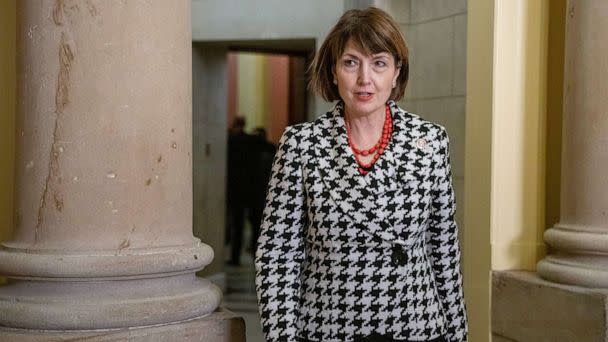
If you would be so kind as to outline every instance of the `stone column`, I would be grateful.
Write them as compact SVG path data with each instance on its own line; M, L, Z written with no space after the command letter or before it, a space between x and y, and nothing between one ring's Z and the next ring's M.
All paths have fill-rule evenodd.
M191 77L191 34L190 1L22 0L18 2L18 97L15 208L15 234L13 239L2 244L0 251L0 273L9 277L9 285L0 288L0 326L22 329L20 334L42 330L69 331L119 329L156 325L187 321L192 326L192 320L212 313L219 305L221 293L214 285L194 275L213 259L213 250L192 236ZM15 329L0 329L0 340L15 338ZM170 335L180 339L174 330Z
M560 222L545 232L545 241L552 247L552 253L538 264L538 273L545 279L556 282L591 287L608 288L608 178L605 173L608 168L608 84L608 47L605 43L605 38L608 34L608 2L601 0L578 1L572 0L568 4L566 29L564 115L563 130L561 197Z

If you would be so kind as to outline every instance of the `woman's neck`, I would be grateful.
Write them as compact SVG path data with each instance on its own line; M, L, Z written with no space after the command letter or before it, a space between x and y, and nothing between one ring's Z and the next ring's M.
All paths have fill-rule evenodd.
M369 148L375 145L381 137L385 118L385 111L383 107L382 110L364 114L353 112L345 108L345 124L349 127L351 141L356 147L362 149Z

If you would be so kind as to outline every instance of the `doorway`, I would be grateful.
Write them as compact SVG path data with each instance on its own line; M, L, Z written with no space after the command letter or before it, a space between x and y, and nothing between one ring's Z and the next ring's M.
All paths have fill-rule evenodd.
M193 42L193 117L193 223L194 235L213 248L215 255L213 262L200 273L220 286L224 294L224 306L242 316L246 320L248 341L263 341L255 295L252 236L253 231L251 222L257 220L245 208L243 218L244 228L240 237L241 245L237 263L228 264L235 239L229 228L227 197L228 167L228 131L237 116L245 117L244 132L250 135L264 128L268 143L276 146L286 126L306 121L315 117L311 112L313 98L306 89L308 81L306 71L314 53L315 39L242 41L220 42ZM238 168L246 174L251 173L252 167L245 166ZM258 188L266 189L265 181L256 181L264 186Z

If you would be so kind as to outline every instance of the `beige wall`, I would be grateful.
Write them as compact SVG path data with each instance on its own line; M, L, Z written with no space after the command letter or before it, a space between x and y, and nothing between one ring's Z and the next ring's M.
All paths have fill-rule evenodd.
M16 0L4 0L0 2L0 241L6 240L11 235L12 219L13 188L14 172L14 139L16 82L15 77L15 57L16 15L15 10Z
M289 56L281 55L254 53L230 53L236 61L236 74L235 89L229 89L229 94L234 93L236 94L232 100L236 102L235 111L238 115L245 117L247 121L246 130L250 132L257 127L266 127L268 140L277 144L288 122L289 98ZM228 103L229 108L233 105ZM229 122L231 122L229 113Z
M518 269L535 270L536 263L545 255L545 246L542 235L545 228L545 137L546 99L548 12L548 0L529 1L525 0L496 0L495 4L493 108L492 143L492 270L509 270Z
M266 116L267 139L277 145L288 122L289 100L290 102L289 93L290 82L289 77L289 69L290 57L283 55L268 55L266 59L266 85L267 101L266 105L268 109Z
M494 2L485 0L468 0L467 42L467 93L466 104L465 179L465 206L464 223L467 228L464 234L465 249L464 267L466 271L464 275L465 290L471 342L481 342L490 341L490 297L491 243L490 237L491 217L491 173L492 103L494 28Z
M547 225L546 218L554 217L560 209L547 201L546 193L554 193L553 187L559 183L559 157L560 134L554 132L561 127L561 96L563 60L563 26L564 0L555 1L497 0L469 0L468 4L467 93L465 183L465 270L465 284L472 342L490 340L490 286L492 270L534 270L536 263L544 256L545 248L542 235Z
M237 56L238 65L237 70L237 103L236 110L237 114L247 119L246 130L250 131L255 127L265 125L266 114L268 110L267 105L266 82L266 68L265 55L254 53L239 53Z

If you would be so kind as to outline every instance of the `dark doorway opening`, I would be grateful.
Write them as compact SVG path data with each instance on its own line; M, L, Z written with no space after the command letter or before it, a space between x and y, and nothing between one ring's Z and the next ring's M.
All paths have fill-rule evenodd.
M247 222L241 238L240 266L226 264L230 258L233 241L226 246L227 218L228 131L236 116L250 116L244 130L249 134L259 127L266 129L268 141L275 145L286 126L313 119L313 98L307 90L308 78L306 71L315 51L315 39L286 40L193 42L193 176L194 234L213 248L215 255L213 262L200 273L220 286L224 294L224 306L244 317L247 323L248 339L254 341L261 336L255 292L253 259L251 241L251 223ZM240 63L238 59L246 54L250 60ZM241 68L257 64L256 70L245 70ZM256 80L252 89L246 89L251 79ZM249 98L238 99L244 95Z

